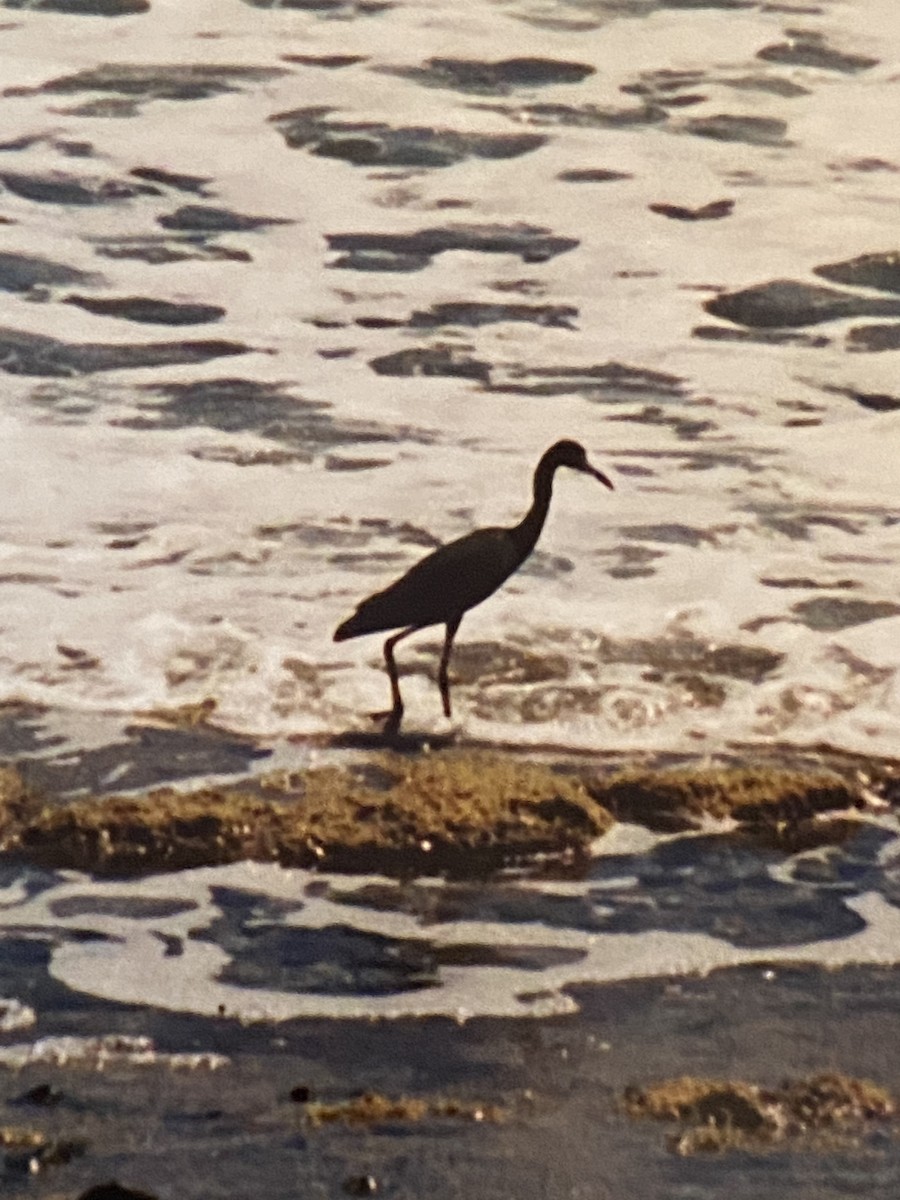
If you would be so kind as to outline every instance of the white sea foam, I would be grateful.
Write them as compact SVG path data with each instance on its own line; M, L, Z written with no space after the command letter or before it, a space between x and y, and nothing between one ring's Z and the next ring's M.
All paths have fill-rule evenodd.
M74 876L4 913L9 935L20 928L51 945L50 975L75 991L101 999L252 1022L318 1017L345 1018L445 1015L461 1021L479 1015L536 1017L578 1011L570 989L576 985L708 972L725 967L764 963L769 969L804 963L834 968L856 964L896 965L900 940L900 910L876 888L848 896L842 904L857 928L841 936L829 923L827 882L818 894L823 913L821 930L807 940L767 943L757 928L749 945L728 934L734 920L762 925L774 919L765 908L755 907L752 914L704 915L683 892L693 877L711 869L700 862L679 868L679 908L689 929L671 928L672 901L623 871L600 881L517 885L514 893L499 893L498 908L527 901L532 916L459 916L460 892L449 892L447 920L414 911L403 888L384 879L335 877L253 863L201 869L136 881L92 882ZM630 860L647 872L648 835L643 829L621 826L601 846L600 863ZM789 921L793 902L810 907L809 884L793 879L790 864L771 868L773 910ZM641 931L603 929L611 914L640 914ZM466 894L474 912L492 910L492 893L474 888ZM449 885L425 879L417 884L437 904ZM572 921L560 920L560 905L571 905ZM734 871L726 856L715 870ZM415 966L420 955L428 980ZM381 969L376 987L370 973ZM885 820L894 835L897 821Z

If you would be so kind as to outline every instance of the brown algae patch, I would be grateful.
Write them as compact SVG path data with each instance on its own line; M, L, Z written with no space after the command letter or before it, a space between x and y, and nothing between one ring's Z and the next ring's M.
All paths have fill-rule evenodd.
M83 1140L50 1138L38 1129L0 1125L0 1150L2 1154L0 1169L5 1177L18 1175L21 1179L36 1175L48 1167L62 1165L85 1154L88 1145Z
M896 1105L888 1091L869 1081L831 1072L797 1080L789 1080L771 1089L744 1082L684 1076L641 1087L626 1088L621 1106L630 1117L682 1122L682 1129L666 1139L669 1149L680 1156L733 1150L760 1150L802 1138L804 1146L822 1145L826 1149L855 1133L868 1121L892 1118Z
M22 821L33 802L30 792L18 771L12 766L0 765L0 847L2 847L3 831L7 828L15 825Z
M835 772L823 770L802 771L763 765L759 766L682 766L664 769L627 768L589 786L593 797L618 818L661 831L683 830L700 827L704 818L735 818L747 832L758 831L760 838L777 841L778 830L786 831L814 818L818 813L862 806L860 790Z
M215 728L210 721L218 706L214 698L208 697L199 701L171 707L163 707L146 710L137 714L141 721L166 728L185 729L195 729L203 727Z
M348 1100L334 1103L310 1102L305 1107L306 1118L312 1126L340 1123L348 1126L369 1127L400 1122L409 1123L432 1119L451 1118L477 1122L500 1123L506 1118L506 1111L499 1105L478 1103L451 1098L435 1100L411 1097L390 1098L380 1093L368 1091Z
M0 799L0 848L46 866L76 868L108 877L170 871L250 859L294 866L408 876L421 873L475 875L544 857L567 860L587 855L590 842L611 827L612 817L592 799L580 781L542 766L484 753L447 752L410 759L385 752L355 770L335 767L276 773L246 783L244 790L211 787L184 793L166 787L143 795L91 797L63 805L27 800L10 781L8 805Z

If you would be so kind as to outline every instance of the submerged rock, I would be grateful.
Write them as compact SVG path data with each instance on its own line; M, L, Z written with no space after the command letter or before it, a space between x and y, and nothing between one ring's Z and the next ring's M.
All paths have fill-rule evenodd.
M225 315L225 309L218 306L195 303L179 303L143 297L113 297L101 298L72 294L64 298L64 303L71 304L95 315L116 317L135 322L176 326L206 323L218 321Z
M213 233L252 231L274 225L293 224L292 220L285 218L274 218L243 215L227 209L200 205L185 205L170 214L159 217L158 222L162 227L171 230L208 234Z
M144 167L139 167L131 170L128 174L145 181L162 185L176 190L199 195L205 195L208 185L213 182L212 178L171 171L162 168Z
M873 601L835 596L818 596L796 603L791 610L803 625L817 631L834 631L852 627L871 621L900 615L900 605L891 601Z
M672 374L613 361L582 366L517 368L510 371L504 380L493 384L491 391L518 393L535 396L552 396L577 393L590 400L606 403L650 401L662 402L684 398L686 393L683 379Z
M767 345L794 345L812 348L822 348L831 344L831 339L823 335L814 335L787 331L782 329L733 328L720 325L703 325L692 328L691 336L706 340L725 342L749 342Z
M248 353L252 348L241 343L213 340L131 344L70 343L51 337L8 328L0 328L0 369L10 374L65 378L100 371L153 367L204 362L217 357Z
M411 328L432 328L448 325L461 325L476 327L488 324L508 321L519 322L530 322L543 327L574 329L572 322L578 317L578 309L572 305L551 304L537 305L517 303L461 301L451 301L433 304L430 309L413 312L408 323Z
M509 159L536 150L547 141L541 135L527 133L505 134L484 134L424 126L394 127L382 122L333 120L329 115L333 110L327 107L308 107L273 115L270 119L291 148L304 148L319 156L338 158L362 166L390 166L431 168L451 166L470 157L489 159Z
M180 235L140 235L115 238L100 238L95 240L95 253L99 256L116 260L137 260L152 265L162 265L189 260L204 261L226 261L249 262L253 260L246 250L219 245L206 236L194 234Z
M49 203L65 205L99 205L129 199L141 194L159 195L159 190L149 183L135 183L125 180L86 178L74 176L60 171L38 174L5 171L0 173L0 182L7 190L21 198L42 203Z
M0 290L21 293L62 285L80 285L85 286L102 282L101 276L88 273L72 267L37 257L6 252L0 252Z
M290 73L286 68L270 67L257 67L241 64L152 64L112 63L89 68L76 73L57 77L35 88L9 88L2 94L15 96L45 93L57 95L72 95L87 91L110 92L122 97L133 97L141 99L194 100L236 91L245 86L267 82Z
M661 105L645 101L639 104L625 107L603 106L592 104L575 105L549 102L516 105L499 103L478 105L488 111L498 112L519 124L529 124L537 126L615 129L657 124L666 121L668 117L667 110Z
M792 280L780 279L714 297L704 303L705 310L713 315L753 328L801 327L847 317L900 315L900 300L863 296L830 288L815 286Z
M27 9L31 11L42 11L60 13L70 15L87 15L111 17L144 13L150 10L150 0L3 0L4 7L12 9Z
M857 55L837 50L829 46L822 35L813 31L791 31L793 35L789 41L768 46L757 52L757 58L764 61L788 65L797 65L847 73L855 73L870 69L878 64L879 60L862 55Z
M368 56L361 54L327 54L323 55L301 54L286 54L281 56L281 60L286 62L328 69L342 69L368 60Z
M368 364L376 374L395 376L448 376L475 380L485 384L490 382L490 363L474 358L464 349L458 346L438 344L439 345L409 348L371 359Z
M697 208L690 208L682 206L664 203L655 203L648 206L650 211L673 219L692 221L719 219L731 215L734 207L734 200L724 199L710 202Z
M854 388L848 387L829 386L822 389L830 393L844 396L854 401L864 408L877 412L887 412L900 410L900 395L894 395L887 393L864 392Z
M900 294L900 252L894 250L888 252L875 252L837 263L823 265L814 269L816 274L830 281L858 287L867 287Z
M852 351L858 351L881 352L900 349L900 323L892 324L874 324L863 326L857 326L850 330L847 340L848 349Z
M520 57L491 62L477 60L435 57L430 59L421 67L396 67L380 68L383 72L410 79L426 86L451 88L469 94L492 95L505 95L516 89L578 82L595 73L595 68L588 64L534 57Z
M326 17L351 17L355 15L376 15L395 6L391 0L242 0L242 2L257 8L267 9L274 8L306 11Z
M563 182L583 183L596 182L614 182L633 178L633 174L605 168L574 168L562 172L556 177Z
M510 225L471 225L461 224L430 228L407 234L381 233L347 233L327 235L329 248L347 252L334 263L335 267L383 270L388 269L411 270L426 266L436 255L453 250L463 250L485 253L505 253L519 255L525 263L544 262L579 245L577 239L553 235L548 229L523 223Z
M721 141L743 143L758 146L779 146L786 147L792 144L787 139L787 123L781 119L746 115L717 114L709 116L693 118L686 122L685 127L686 131L695 135Z

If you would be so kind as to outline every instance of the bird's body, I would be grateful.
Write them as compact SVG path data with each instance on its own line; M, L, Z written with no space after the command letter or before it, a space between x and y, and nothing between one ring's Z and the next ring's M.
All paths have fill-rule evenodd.
M510 538L508 529L494 527L476 530L437 549L414 565L408 572L386 588L363 601L352 616L340 626L335 635L336 640L398 628L397 613L403 613L402 625L414 624L420 627L443 623L455 616L459 617L491 595L520 565L517 548ZM452 595L448 595L448 583L453 580Z
M490 527L476 530L433 551L387 588L362 601L352 615L339 626L334 635L334 641L401 628L401 632L386 640L384 651L392 692L392 709L386 715L385 733L397 733L403 713L393 649L399 640L429 625L446 624L446 635L438 676L445 714L451 716L447 670L452 643L463 615L497 590L527 558L536 544L548 512L555 470L562 465L592 475L612 490L612 482L588 463L584 449L577 443L565 440L547 449L534 472L533 504L521 522L511 527Z

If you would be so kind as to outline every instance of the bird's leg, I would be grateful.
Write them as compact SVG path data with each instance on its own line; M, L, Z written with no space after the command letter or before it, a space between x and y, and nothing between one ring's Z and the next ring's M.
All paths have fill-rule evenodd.
M400 691L398 674L393 652L395 647L400 641L418 630L420 626L412 625L387 639L384 645L384 653L386 665L391 687L392 707L389 712L371 714L374 720L387 718L382 732L387 736L392 736L398 733L404 712L404 708Z
M453 641L461 621L461 616L446 623L446 634L438 672L438 680L444 713L447 718L451 718L451 706L448 670Z

